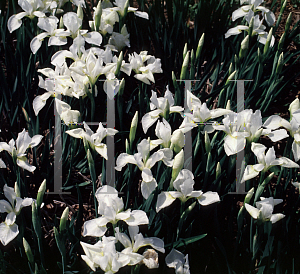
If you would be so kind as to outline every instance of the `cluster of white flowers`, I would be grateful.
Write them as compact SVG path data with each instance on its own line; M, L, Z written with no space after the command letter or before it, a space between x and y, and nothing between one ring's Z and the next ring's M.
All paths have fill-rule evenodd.
M242 17L245 19L248 24L248 26L243 25L239 25L235 27L230 29L226 32L225 37L226 39L232 35L236 35L240 34L243 30L247 31L249 36L258 35L258 41L263 44L266 44L268 35L268 32L265 31L266 27L263 23L264 19L269 26L273 26L276 19L274 13L268 9L260 5L265 1L263 0L240 0L240 5L243 5L243 6L239 8L232 13L232 22ZM276 38L272 36L270 44L271 48L273 46ZM258 12L261 12L262 19L260 19ZM243 4L248 4L244 6ZM252 33L248 32L252 31Z
M102 237L102 240L98 241L95 245L91 245L81 242L81 243L86 255L82 255L83 261L84 259L94 272L98 266L106 273L115 273L122 267L126 265L135 265L143 261L148 268L157 268L158 266L157 253L153 250L145 251L143 255L139 254L138 251L141 247L150 246L160 252L164 253L164 242L160 239L155 237L145 238L143 236L139 231L138 225L148 224L149 222L148 218L145 212L141 210L132 210L128 209L124 211L124 205L122 199L118 197L118 193L117 190L110 186L106 185L97 190L96 195L99 204L98 211L102 216L98 218L84 222L84 227L83 236L89 236ZM115 226L115 237L106 237L103 235L107 232L107 223L117 224L121 220L123 221L128 225L129 237L124 233L120 232L119 228ZM115 246L116 242L120 242L124 248L121 252L117 252Z

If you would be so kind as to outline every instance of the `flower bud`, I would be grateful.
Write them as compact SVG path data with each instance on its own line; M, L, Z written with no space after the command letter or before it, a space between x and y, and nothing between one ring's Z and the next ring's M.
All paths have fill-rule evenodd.
M216 179L218 179L221 175L221 167L220 162L217 163L216 172Z
M184 152L182 148L181 150L174 158L172 173L172 181L174 181L176 179L184 164Z
M14 192L16 193L16 197L21 197L20 189L19 189L17 181L16 180L14 187Z
M22 111L24 115L26 122L29 123L30 121L30 119L26 110L24 110L26 109L22 107Z
M285 29L285 33L284 34L288 32L289 31L292 20L292 12L290 12L286 22Z
M37 199L37 207L39 208L41 206L43 199L44 194L46 190L46 179L44 179L38 190Z
M231 110L230 101L231 100L228 100L226 106L226 110Z
M278 50L280 51L283 47L286 35L286 33L284 32L281 37L278 44Z
M119 93L118 91L119 96L122 96L124 91L125 85L125 79L123 78L120 83L119 88Z
M68 219L69 212L69 208L67 207L66 207L63 212L60 220L60 231L61 233L64 229L65 231L66 225L66 223Z
M174 131L171 138L171 146L175 153L179 153L182 148L183 146L184 148L185 137L183 131L179 129L178 129Z
M195 54L193 48L191 51L191 66L194 66L195 62Z
M283 52L282 52L279 57L278 60L277 66L276 69L276 73L279 74L281 73L283 65L284 65L284 59Z
M235 70L232 74L230 74L225 84L225 85L229 83L232 79L234 79L236 72Z
M118 59L117 63L117 67L115 73L115 74L117 77L120 72L120 69L122 64L123 58L123 51L121 51L121 52Z
M132 146L132 144L135 138L136 132L138 121L138 111L136 111L131 123L130 132L129 136L130 146Z
M129 143L127 138L125 141L125 149L127 154L132 154L130 152L130 148Z
M233 62L232 64L231 62L228 70L228 74L230 75L234 70Z
M240 59L244 58L244 57L246 54L248 50L249 46L249 35L247 35L243 40L241 43L241 49L240 47L239 57Z
M205 142L205 149L207 153L210 153L211 151L211 146L209 137L207 131L205 131L205 138L204 136Z
M251 199L254 194L254 187L252 188L248 191L244 200L244 204L247 203L249 204Z
M257 142L261 135L263 131L263 128L259 128L261 129L257 130L252 138L252 142Z
M283 13L285 9L287 4L287 0L285 0L282 6L281 5L280 13Z
M102 9L101 2L103 1L98 1L97 8L96 6L95 13L95 30L98 31L99 31L101 23Z
M289 109L290 115L290 119L292 119L292 114L299 109L300 109L300 102L298 98L297 98L290 104Z
M187 44L186 42L183 50L183 59L185 59L187 52Z
M59 29L64 29L63 16L61 16L59 23Z
M204 40L205 34L203 33L198 43L198 46L196 52L196 64L198 60L199 60L202 49L204 44Z
M267 52L268 52L272 38L273 34L272 36L273 32L273 28L271 28L269 32L267 37L266 44L265 44L263 53L265 56Z
M81 6L82 5L78 5L77 11L77 15L79 19L83 20L84 14L83 15L83 10Z
M34 262L34 258L32 253L30 245L28 243L24 237L23 238L23 246L28 260L33 267Z
M189 51L188 51L184 59L184 61L181 69L180 80L184 80L186 76L186 73L189 61Z
M235 67L237 67L239 63L239 60L236 54L235 53L234 60Z
M163 113L163 117L167 120L169 119L170 109L169 100L165 100L164 110Z
M175 89L179 89L179 87L177 81L176 76L173 70L172 72L172 81L175 88Z
M252 17L250 21L249 26L248 33L250 37L252 36L254 21L254 17Z

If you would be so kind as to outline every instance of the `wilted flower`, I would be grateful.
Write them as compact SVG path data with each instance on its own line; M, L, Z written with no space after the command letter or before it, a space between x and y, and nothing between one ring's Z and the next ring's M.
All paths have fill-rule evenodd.
M153 249L147 249L143 254L144 257L143 262L146 266L150 269L158 268L159 266L158 257L158 253Z

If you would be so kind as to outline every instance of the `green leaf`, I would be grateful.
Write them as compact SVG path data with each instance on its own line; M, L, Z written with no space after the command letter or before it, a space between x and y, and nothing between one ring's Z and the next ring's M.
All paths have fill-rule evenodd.
M167 248L172 246L174 248L180 248L182 246L186 246L192 243L200 240L206 236L208 235L206 234L200 234L202 235L195 236L188 238L185 239L181 238L172 245L173 244L168 244L164 246Z

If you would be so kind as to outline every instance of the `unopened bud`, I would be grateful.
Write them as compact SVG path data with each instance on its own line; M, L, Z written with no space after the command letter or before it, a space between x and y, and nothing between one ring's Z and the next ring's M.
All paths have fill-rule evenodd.
M289 31L292 20L292 12L290 12L286 22L285 29L285 33L287 33Z
M298 98L297 98L290 104L289 109L290 115L290 119L292 119L292 114L299 109L300 109L300 102Z
M271 28L268 34L265 46L264 45L264 50L263 52L265 56L268 51L270 46L270 44L272 40L273 28Z
M115 73L116 76L119 74L123 59L123 51L121 51L121 52L118 59L117 63L117 67Z
M174 131L171 138L171 147L169 148L173 149L175 153L179 153L182 148L183 146L184 148L185 137L183 131L179 129L178 129Z
M228 100L226 106L226 110L231 110L230 101L231 100Z
M125 85L125 81L124 77L121 81L119 88L119 93L118 91L119 96L122 96L124 91Z
M183 148L174 158L172 173L172 181L174 181L176 179L184 164L184 153Z
M254 194L254 187L252 188L248 191L244 200L244 204L247 203L249 204L251 199Z
M78 5L77 11L77 15L79 19L83 20L84 14L83 15L83 10L81 6L82 5Z
M163 113L163 117L167 120L169 119L170 109L170 107L169 100L167 100L166 99L164 108Z
M62 214L60 221L60 232L61 232L66 229L66 223L68 219L69 212L69 208L67 207L66 207Z
M234 67L232 63L231 62L228 70L229 75L234 71Z
M210 153L211 151L211 145L209 137L207 131L205 131L205 138L204 136L205 142L205 149L207 153Z
M196 62L199 60L202 49L204 44L204 40L205 34L203 33L198 43L198 46L196 52Z
M16 181L14 186L14 190L16 194L16 197L21 197L20 189L19 189L17 181Z
M64 29L63 16L61 16L59 23L59 29Z
M252 17L250 21L249 26L248 33L251 38L253 31L254 20L254 17Z
M287 4L287 0L285 0L282 6L281 5L280 13L283 13L285 9Z
M249 46L249 35L247 35L243 40L241 44L240 52L239 53L239 57L240 59L244 58L244 57L246 54L248 50Z
M138 111L136 111L131 123L130 132L129 136L130 146L132 146L132 144L135 138L136 132L138 121Z
M43 201L43 197L46 190L46 179L44 179L38 190L37 199L37 207L39 208L41 205Z
M229 83L233 78L234 80L235 74L236 76L236 71L235 71L231 74L230 74L225 84L225 85Z
M101 23L102 9L102 7L101 2L103 1L98 1L98 2L95 12L95 27L96 31L99 31Z
M278 44L278 50L280 51L283 47L286 35L286 32L284 32L281 37Z
M24 237L23 238L23 245L27 258L31 265L32 267L34 264L34 259L30 245L28 243Z
M279 74L281 73L283 65L284 65L284 59L283 52L282 52L279 57L278 59L278 63L276 69L276 73Z
M184 80L186 76L186 73L189 61L189 51L188 51L184 59L184 61L181 69L180 80Z
M187 44L186 42L183 50L183 59L185 59L187 52Z

